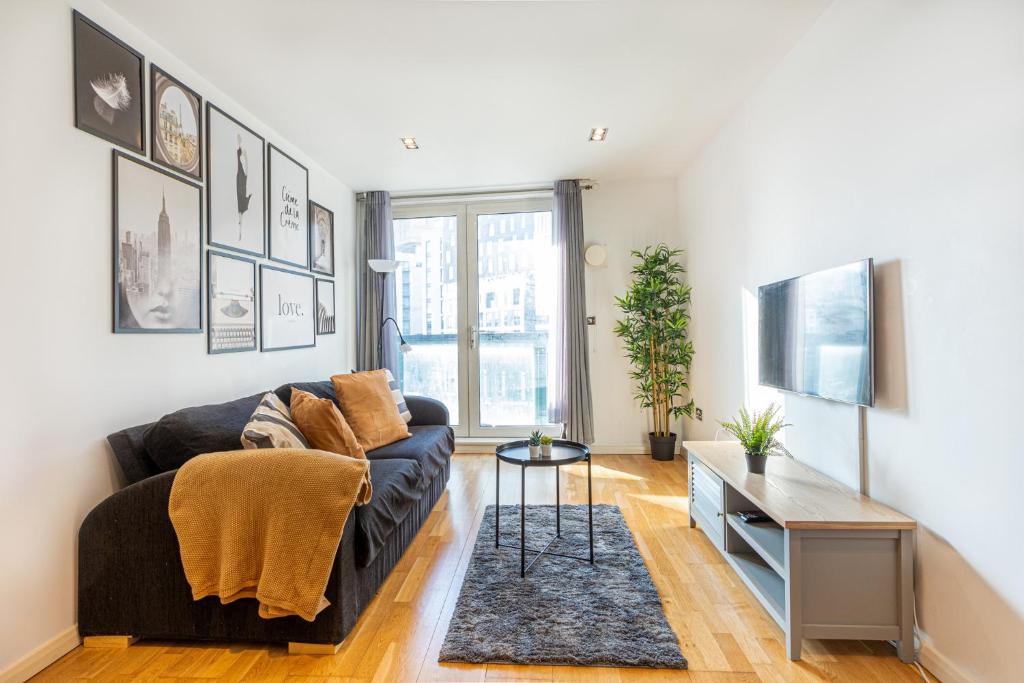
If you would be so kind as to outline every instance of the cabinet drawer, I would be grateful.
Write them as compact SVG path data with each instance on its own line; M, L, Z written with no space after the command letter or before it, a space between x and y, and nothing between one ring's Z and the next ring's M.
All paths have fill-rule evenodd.
M715 512L723 512L722 504L723 496L723 481L698 461L694 461L691 466L690 491L690 500L701 499Z
M698 460L694 459L691 461L692 480L696 483L705 487L710 490L714 490L720 493L724 483L723 480Z

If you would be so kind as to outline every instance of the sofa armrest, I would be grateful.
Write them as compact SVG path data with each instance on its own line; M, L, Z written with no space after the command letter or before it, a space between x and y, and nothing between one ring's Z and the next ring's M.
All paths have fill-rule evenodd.
M168 514L169 497L177 469L138 482L112 494L88 514L79 531L78 629L81 635L127 635L167 639L177 638L233 641L339 643L358 618L357 592L354 586L354 555L355 511L349 515L325 592L333 602L311 623L296 617L266 620L258 617L256 600L241 600L222 606L215 597L194 602L181 560L177 536Z
M162 606L169 598L186 602L191 600L191 591L183 575L176 537L168 516L168 501L176 470L142 480L116 492L100 503L87 515L79 531L78 564L79 583L78 600L78 618L81 635L138 634L144 618L145 604Z
M438 400L423 396L405 395L405 402L412 416L409 426L438 425L447 426L449 422L449 413L445 404Z

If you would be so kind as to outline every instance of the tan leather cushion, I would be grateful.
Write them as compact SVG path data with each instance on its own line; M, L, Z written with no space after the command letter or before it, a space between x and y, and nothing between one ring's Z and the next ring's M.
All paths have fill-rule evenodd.
M314 449L328 451L357 458L365 458L365 452L353 431L333 401L327 398L319 398L310 393L292 387L291 414L295 423Z
M369 451L411 436L406 424L400 415L390 390L385 369L337 375L331 377L339 406L359 442L365 450Z

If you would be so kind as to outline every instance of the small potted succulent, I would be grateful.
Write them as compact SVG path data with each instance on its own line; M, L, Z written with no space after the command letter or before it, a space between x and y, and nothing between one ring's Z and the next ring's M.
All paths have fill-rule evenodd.
M745 408L741 408L737 416L732 421L720 422L721 427L737 438L744 448L748 471L752 474L764 474L768 456L790 454L776 438L779 431L788 426L781 418L775 418L780 407L773 403L767 409L760 413L756 411L751 416Z
M538 430L531 432L528 442L529 453L531 458L536 458L540 457L540 453L542 440L542 433Z
M552 437L545 435L540 438L541 453L542 457L547 458L551 458L552 445L553 441Z

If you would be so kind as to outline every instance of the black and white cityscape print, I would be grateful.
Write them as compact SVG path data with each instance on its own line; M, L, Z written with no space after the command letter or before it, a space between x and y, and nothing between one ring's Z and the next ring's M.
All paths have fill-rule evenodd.
M114 332L201 332L201 188L170 173L114 150L114 200L115 268Z

